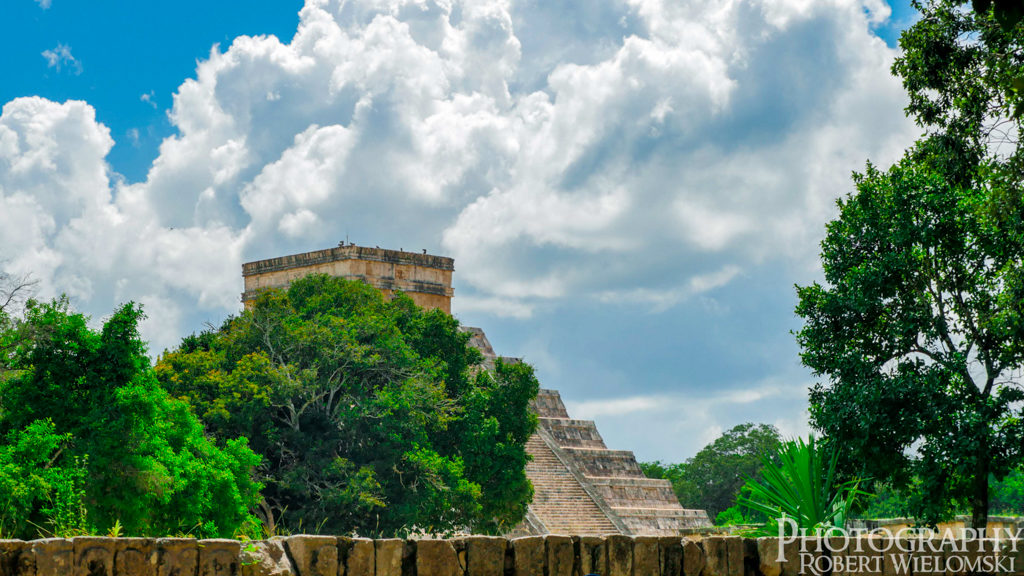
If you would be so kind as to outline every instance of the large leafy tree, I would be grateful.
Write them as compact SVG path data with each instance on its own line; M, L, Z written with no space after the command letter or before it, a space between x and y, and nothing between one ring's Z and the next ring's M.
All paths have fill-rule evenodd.
M990 476L999 480L1022 460L1021 388L1015 374L1024 362L1024 212L1020 120L1012 114L1018 98L1015 86L1024 68L1024 29L1003 2L976 2L972 11L956 0L914 1L922 17L901 36L902 53L893 66L909 95L908 113L925 133L896 166L884 171L871 166L854 177L856 192L839 201L839 217L829 224L821 255L826 282L798 288L798 312L807 322L798 335L804 363L828 381L814 387L811 394L811 422L842 448L844 472L872 477L907 495L907 512L931 524L961 508L971 509L973 527L984 527L988 515Z
M201 426L186 403L174 400L157 384L137 328L143 312L131 303L117 310L98 331L89 328L86 317L71 312L65 298L46 304L30 303L18 329L29 327L33 338L21 339L11 354L1 360L12 370L0 384L0 436L7 440L0 449L1 485L17 488L20 496L2 502L15 536L32 536L35 530L49 528L38 520L45 517L57 534L69 527L106 531L118 522L128 535L163 535L183 532L205 537L229 536L252 531L258 524L248 511L257 504L259 487L250 476L259 459L242 440L231 440L218 448L204 434ZM84 517L74 518L76 502L84 508Z
M735 426L706 446L693 457L680 464L664 464L660 462L642 463L643 471L650 477L667 479L671 481L677 496L684 507L705 509L712 518L736 504L741 489L748 478L757 476L763 465L762 456L776 453L781 441L778 431L773 425L746 423Z
M441 533L465 526L485 533L515 524L522 518L533 491L525 475L525 443L537 424L528 407L539 387L528 365L498 363L492 373L479 369L480 353L467 346L469 335L459 331L457 320L439 311L422 311L403 295L389 301L365 283L317 275L295 281L288 290L262 293L252 309L226 321L220 329L184 339L179 349L165 354L156 368L161 382L173 395L187 400L215 437L224 440L246 436L264 461L259 470L264 486L261 515L270 530L302 530L379 535L404 534L415 531Z
M1024 458L1024 430L1020 406L1024 393L1013 373L1024 365L1024 241L1007 234L1001 218L992 217L986 189L955 184L927 163L910 157L884 173L869 165L865 174L855 176L857 191L839 202L840 216L829 224L821 255L826 283L799 288L798 312L807 322L798 335L804 363L829 381L815 386L811 393L811 422L844 450L848 471L913 490L909 510L921 521L934 523L962 506L972 509L974 527L987 523L989 476L1002 477Z

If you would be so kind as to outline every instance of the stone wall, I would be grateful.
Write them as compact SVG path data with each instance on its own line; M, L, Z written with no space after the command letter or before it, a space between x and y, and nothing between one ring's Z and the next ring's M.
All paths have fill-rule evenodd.
M79 537L30 541L0 540L0 576L583 576L590 574L617 576L893 576L904 574L936 576L962 576L965 562L991 556L996 563L990 572L1018 576L1024 574L1024 541L1005 542L998 552L977 541L963 550L951 550L948 541L898 541L882 538L863 538L828 548L831 541L809 538L780 545L776 538L711 537L696 541L677 537L575 536L552 535L522 538L472 537L444 540L367 539L323 536L295 536L259 541ZM845 567L832 570L842 558ZM862 543L861 550L854 550L856 541Z

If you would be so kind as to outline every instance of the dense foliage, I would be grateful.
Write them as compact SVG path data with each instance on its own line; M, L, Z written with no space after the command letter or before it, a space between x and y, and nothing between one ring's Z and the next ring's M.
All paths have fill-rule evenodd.
M1024 470L1018 468L999 481L990 476L990 486L989 513L995 515L1018 516L1024 513ZM905 517L911 514L911 500L901 491L884 484L877 484L874 497L870 499L867 507L855 515L860 518L872 519ZM955 513L962 514L970 512L965 508L956 508Z
M899 489L912 489L911 512L920 520L933 524L966 504L980 523L987 513L989 474L1001 478L1024 459L1024 431L1020 406L1024 393L1011 376L1024 362L1024 317L1021 303L1024 245L1003 234L998 223L988 219L985 190L959 187L921 163L908 159L884 173L870 166L865 174L857 177L857 193L840 202L840 217L830 224L821 252L827 287L816 284L800 289L798 312L807 322L798 335L804 363L830 382L816 385L811 394L811 421L835 443L844 445L847 470L887 481Z
M259 486L250 476L259 459L240 438L218 447L205 437L201 425L184 402L172 400L156 381L136 328L143 312L132 304L119 308L98 331L90 329L84 316L70 312L66 299L46 304L30 303L23 319L7 330L26 330L32 338L20 338L3 361L8 371L0 383L0 435L6 440L0 448L0 515L4 536L33 537L39 533L62 534L108 530L117 523L129 535L161 535L183 533L212 537L253 531L258 523L248 512L257 502Z
M403 295L387 302L378 291L362 283L319 275L295 281L287 291L264 292L250 309L217 329L184 339L179 349L165 354L155 369L161 382L173 395L190 403L214 437L222 441L245 437L263 458L258 475L264 486L260 515L270 530L311 531L389 535L419 531L439 533L467 527L479 532L493 532L521 521L533 490L525 476L525 443L537 425L528 405L539 387L528 365L497 362L493 372L482 371L480 353L467 345L469 334L460 331L456 320L440 311L422 311Z
M1024 426L1021 410L1024 393L1015 375L1024 364L1024 208L1019 120L1009 115L1024 58L1024 27L1006 20L1005 3L976 3L979 12L964 9L960 1L915 2L923 16L901 36L902 53L892 69L901 77L911 99L907 111L926 132L898 164L884 171L869 165L863 174L855 175L856 192L839 201L839 217L829 224L821 255L826 283L799 288L798 312L807 322L798 335L803 362L828 381L815 386L811 394L811 423L843 450L842 470L848 475L864 475L886 483L906 498L908 512L929 525L965 508L972 510L972 526L984 527L990 504L990 475L998 481L1024 461Z
M762 455L774 453L780 444L779 432L772 425L745 423L734 427L706 446L693 457L682 463L666 464L659 462L640 463L647 477L669 479L682 506L706 510L712 519L735 506L741 489L748 477L756 477L763 466ZM736 523L743 518L742 512L733 509L730 514L723 518L722 523Z

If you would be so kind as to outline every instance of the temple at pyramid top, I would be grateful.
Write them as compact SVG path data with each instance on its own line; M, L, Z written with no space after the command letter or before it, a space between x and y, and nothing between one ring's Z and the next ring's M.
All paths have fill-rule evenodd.
M342 243L338 247L246 263L242 267L244 282L243 302L248 309L260 290L287 287L292 281L310 274L324 273L332 276L361 280L380 290L389 298L398 289L410 297L419 307L430 309L438 308L450 315L453 292L452 283L454 264L453 258L404 251L365 247Z

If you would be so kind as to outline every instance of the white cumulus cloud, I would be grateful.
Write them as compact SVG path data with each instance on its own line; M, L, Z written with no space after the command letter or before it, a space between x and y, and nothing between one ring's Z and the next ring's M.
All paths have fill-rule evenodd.
M225 50L216 46L175 93L169 116L175 128L142 182L126 182L105 161L114 142L88 103L24 98L7 103L0 118L0 257L13 272L34 272L48 294L67 292L85 309L101 316L127 298L158 306L145 328L158 350L186 331L237 310L242 261L331 246L348 234L357 243L445 253L458 261L456 310L526 318L538 307L580 298L666 310L693 296L719 289L765 261L809 267L835 198L849 189L849 173L867 160L892 161L916 132L901 112L906 98L888 70L894 54L870 29L889 15L878 0L612 0L556 5L528 0L307 0L291 43L270 36L238 37ZM43 53L50 67L80 67L67 46Z

